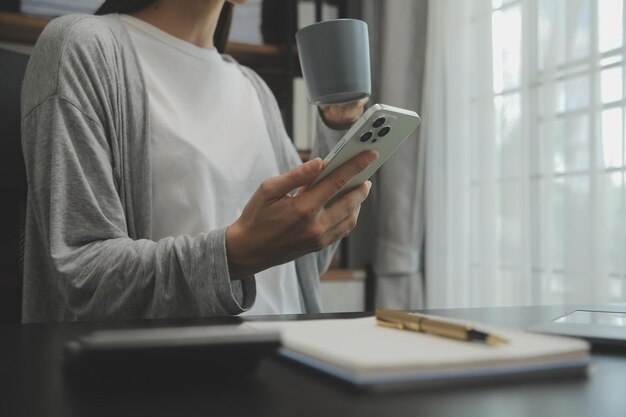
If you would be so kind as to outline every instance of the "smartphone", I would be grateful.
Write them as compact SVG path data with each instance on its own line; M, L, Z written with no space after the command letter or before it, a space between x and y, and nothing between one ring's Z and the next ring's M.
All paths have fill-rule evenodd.
M375 161L365 170L355 177L340 191L339 195L344 194L368 180L410 134L416 129L420 122L420 117L416 112L382 104L376 104L371 107L357 120L340 141L331 151L325 159L328 163L317 178L313 181L312 186L319 182L337 168L360 153L366 150L375 150L379 152L379 158Z

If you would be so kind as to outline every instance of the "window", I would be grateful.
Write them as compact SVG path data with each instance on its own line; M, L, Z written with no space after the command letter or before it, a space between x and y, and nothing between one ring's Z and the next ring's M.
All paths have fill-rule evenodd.
M474 0L466 13L467 59L471 88L466 102L469 109L468 215L467 237L455 231L454 238L468 240L468 296L459 305L544 304L574 302L622 302L626 300L626 190L624 186L624 113L626 106L624 87L624 0ZM453 292L455 277L447 276L451 283L445 291ZM449 24L459 25L459 20L448 19Z
M471 193L478 213L494 211L497 219L494 240L499 243L496 256L502 280L521 268L523 233L529 233L532 244L531 271L536 303L565 302L565 280L593 271L593 249L605 252L606 269L610 280L610 301L623 300L625 279L622 261L625 253L624 224L626 213L624 202L624 113L623 0L551 0L517 1L493 0L491 12L492 83L489 92L477 88L472 102L476 114L487 106L493 106L494 122L493 143L483 143L476 134L473 146L479 151L472 170ZM471 267L478 275L486 263L481 254L490 253L478 240ZM474 223L476 239L480 237L481 218ZM495 191L492 199L481 198L486 189ZM477 15L473 21L480 26L488 17ZM522 212L526 198L530 201L527 213ZM524 231L524 216L528 216L529 229ZM484 212L479 205L494 205ZM585 245L594 240L600 247ZM602 253L596 261L603 262Z

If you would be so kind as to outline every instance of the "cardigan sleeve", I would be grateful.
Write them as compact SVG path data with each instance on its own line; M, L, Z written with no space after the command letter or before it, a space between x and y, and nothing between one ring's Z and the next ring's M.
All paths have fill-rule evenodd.
M76 320L90 320L227 315L237 314L251 307L256 295L254 276L237 282L230 280L225 243L225 229L213 230L193 236L170 237L156 241L129 233L127 205L116 170L123 164L118 159L125 142L121 140L114 122L123 120L116 110L120 99L119 80L109 64L117 56L108 54L109 35L97 27L99 21L92 18L88 25L63 25L64 30L55 30L55 25L35 49L26 75L23 93L22 141L29 185L26 236L26 256L28 264L24 279L25 318L53 319L45 306L54 305L65 311L55 316ZM49 285L52 291L44 296L57 299L36 299L37 286ZM54 54L49 47L60 44L63 48ZM57 86L49 83L56 78Z

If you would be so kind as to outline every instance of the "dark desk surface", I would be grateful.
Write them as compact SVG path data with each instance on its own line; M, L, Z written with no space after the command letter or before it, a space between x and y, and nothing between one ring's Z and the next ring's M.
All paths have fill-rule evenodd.
M34 416L185 416L317 416L322 417L343 416L465 416L504 416L508 417L527 416L626 416L626 352L593 352L593 371L589 378L549 380L427 390L418 390L381 394L368 394L281 358L264 360L254 375L242 381L215 386L202 386L191 388L169 389L163 392L127 392L79 390L67 382L62 373L61 354L64 340L87 330L133 325L137 323L92 324L52 324L0 325L0 416L6 417L15 415ZM522 327L554 318L573 308L547 306L470 309L430 310L431 313L514 327ZM151 321L141 323L152 327L172 322ZM203 319L190 322L195 324L214 323L218 321Z

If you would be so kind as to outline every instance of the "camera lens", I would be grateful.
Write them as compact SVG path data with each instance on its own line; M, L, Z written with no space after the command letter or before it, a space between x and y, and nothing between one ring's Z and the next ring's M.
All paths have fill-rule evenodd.
M366 142L372 137L373 133L370 131L368 131L361 135L360 140L362 142Z
M387 126L379 130L378 135L379 137L383 137L388 134L391 129L389 126Z
M377 128L383 125L386 119L383 117L379 117L378 120L377 118L373 124L374 128Z

